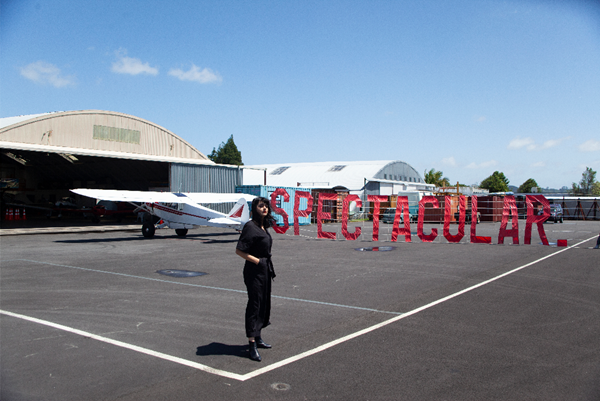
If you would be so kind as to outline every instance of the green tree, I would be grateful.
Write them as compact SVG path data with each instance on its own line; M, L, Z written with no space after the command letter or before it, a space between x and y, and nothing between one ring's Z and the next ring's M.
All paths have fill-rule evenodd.
M594 189L594 185L597 181L596 180L596 174L598 173L589 167L586 167L586 170L582 174L582 178L578 185L575 183L573 183L572 192L574 194L578 193L586 195L591 195Z
M539 186L536 181L532 178L526 180L518 189L519 194L520 193L529 193L531 192L533 187L539 187Z
M508 192L509 190L508 185L509 181L502 172L495 171L492 175L483 180L480 185L480 188L488 189L491 192Z
M222 142L216 150L214 147L212 153L207 157L215 163L222 164L243 165L241 153L238 149L234 142L233 135L226 142Z
M450 186L450 183L448 178L447 177L443 177L443 172L441 171L436 171L436 170L432 168L431 170L425 172L425 174L424 178L426 183L435 185L438 187L445 187Z

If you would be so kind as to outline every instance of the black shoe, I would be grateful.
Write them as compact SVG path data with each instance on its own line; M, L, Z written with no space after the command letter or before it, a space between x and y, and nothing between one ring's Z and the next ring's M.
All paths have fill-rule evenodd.
M250 359L256 361L260 362L261 361L261 357L257 349L257 344L255 341L251 341L250 343L249 341L249 355Z
M268 349L272 348L272 345L268 344L264 342L261 337L256 337L255 340L257 344L257 347L260 348Z

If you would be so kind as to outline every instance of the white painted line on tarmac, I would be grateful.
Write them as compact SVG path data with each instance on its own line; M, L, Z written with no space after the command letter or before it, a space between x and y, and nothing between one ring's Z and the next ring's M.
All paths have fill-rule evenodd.
M201 364L181 358L169 355L148 349L112 339L55 323L7 311L0 310L0 314L2 314L40 324L96 340L120 347L132 350L141 353L166 360L225 377L241 381L245 380L244 376L230 372L217 369Z
M249 373L243 376L245 380L265 373L325 350L339 344L368 333L415 314L468 292L497 280L530 266L557 255L590 240L597 238L595 236L590 238L541 258L487 280L457 292L410 311L354 333L348 335L315 348L294 356L264 367Z
M14 260L4 261L4 263L12 261L21 261L33 263L74 269L120 276L131 278L147 280L179 285L215 290L233 292L247 294L247 290L241 290L219 287L172 281L148 277L138 276L122 273L80 267L26 259L12 259ZM388 314L400 315L400 312L378 310L376 309L348 305L311 300L272 295L273 298L317 304L336 307Z
M3 314L56 328L118 346L177 363L217 375L241 381L250 379L292 363L368 333L415 314L488 284L528 267L596 238L595 236L565 248L487 280L417 308L405 313L359 331L350 334L312 349L264 367L243 375L217 369L204 365L144 348L111 339L43 320L14 313L0 310L0 314Z

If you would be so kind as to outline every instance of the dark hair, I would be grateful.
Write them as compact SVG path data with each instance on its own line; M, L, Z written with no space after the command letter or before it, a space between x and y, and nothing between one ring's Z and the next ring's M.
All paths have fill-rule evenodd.
M261 223L260 214L256 212L258 204L261 202L265 203L268 207L268 213L262 221L262 225L266 228L271 227L274 223L274 219L272 215L272 210L270 202L267 198L261 197L257 197L253 199L251 207L252 215L252 220L259 224Z

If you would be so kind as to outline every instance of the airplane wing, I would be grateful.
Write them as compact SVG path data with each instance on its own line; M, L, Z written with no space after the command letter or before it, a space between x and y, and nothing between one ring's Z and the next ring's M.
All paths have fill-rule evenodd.
M248 202L252 201L256 196L248 194L240 193L185 193L185 195L197 203L233 203L237 202L240 198L244 198Z
M70 191L80 195L103 200L131 202L145 202L152 203L156 202L165 203L219 203L236 202L243 197L246 201L250 201L256 197L252 195L236 193L181 193L142 191L113 190L91 189L73 189Z

